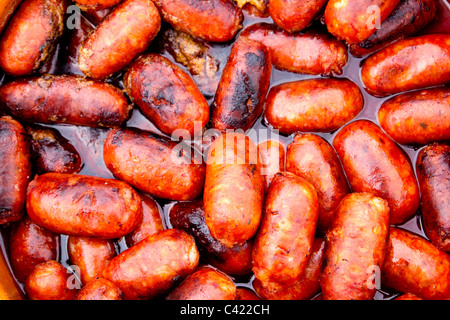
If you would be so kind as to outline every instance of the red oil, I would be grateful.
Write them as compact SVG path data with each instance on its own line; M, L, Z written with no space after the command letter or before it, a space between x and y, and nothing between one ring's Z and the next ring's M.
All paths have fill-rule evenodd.
M103 157L103 142L109 129L102 129L64 125L48 125L60 131L63 136L71 142L81 155L84 165L80 174L109 178L114 177L104 164ZM365 101L364 109L355 119L368 119L378 124L377 113L379 107L386 98L376 98L366 93L360 77L360 64L363 59L354 57L349 54L349 60L341 75L334 75L338 77L347 78L358 84L362 90ZM65 30L66 36L58 47L58 54L45 68L45 72L53 74L71 73L81 75L75 60L66 59L70 30ZM439 0L437 19L429 25L421 34L430 33L450 33L450 5L444 0ZM126 126L131 127L136 127L163 135L138 109L134 108ZM318 77L297 74L273 69L271 77L271 86L290 81ZM211 55L220 61L220 71L222 71L231 48L231 43L225 44L211 44ZM400 226L405 229L425 237L421 224L420 211L415 216ZM58 260L66 267L70 266L66 248L67 236L61 235L60 243L61 248ZM166 226L170 226L168 219L168 212L174 203L166 200L157 199L163 212ZM259 22L272 22L271 18L259 18L245 14L244 27ZM270 137L270 128L264 123L264 119L260 118L252 128L258 132L265 131L266 136ZM377 291L375 300L393 299L398 293L382 290ZM408 155L414 165L419 149L407 146L400 146ZM8 230L4 229L0 234L0 248L7 257L7 237ZM147 51L161 53L173 61L172 57L160 48L157 37ZM234 279L237 285L251 288L252 276ZM123 89L120 74L108 81ZM318 133L331 144L335 133ZM286 147L293 139L293 135L288 136L279 136ZM124 239L117 241L120 252L127 248ZM0 79L0 83L9 80L2 75ZM317 28L326 28L320 24L318 18ZM210 104L213 97L207 97Z

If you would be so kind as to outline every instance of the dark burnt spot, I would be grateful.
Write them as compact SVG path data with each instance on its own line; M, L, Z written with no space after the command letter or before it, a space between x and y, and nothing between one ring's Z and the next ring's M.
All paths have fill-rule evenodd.
M427 129L428 125L424 123L421 122L420 125L423 129Z

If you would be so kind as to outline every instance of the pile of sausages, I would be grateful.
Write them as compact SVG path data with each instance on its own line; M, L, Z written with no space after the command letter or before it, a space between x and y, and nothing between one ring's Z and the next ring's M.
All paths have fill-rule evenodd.
M27 299L76 299L83 300L160 299L179 300L322 299L326 300L373 299L381 286L397 292L396 299L450 299L450 70L450 34L419 34L436 17L436 0L279 0L257 1L209 0L74 0L23 0L0 35L0 67L6 75L0 89L0 222L5 232L9 259L15 278L23 284ZM102 159L115 179L80 174L84 160L75 147L53 125L101 128L106 131ZM266 127L290 139L287 145L280 140L254 141L243 132L253 128L262 120ZM350 55L365 58L358 69L363 86L341 76ZM377 110L377 121L359 118L368 95L385 98ZM157 128L157 133L126 125L135 107ZM83 13L76 29L67 37L68 7L75 4ZM55 74L50 71L59 51L77 69ZM231 45L223 66L207 53L213 44ZM400 227L419 212L426 238ZM274 69L308 77L280 83L271 81ZM163 56L154 46L163 32L171 51ZM417 159L411 159L400 145L419 148ZM202 76L214 97L208 102L199 80ZM237 277L252 277L247 286L236 286ZM201 136L209 128L220 133L209 140ZM60 262L62 246L70 261L65 265ZM160 201L171 202L163 216ZM331 144L321 134L334 134ZM119 239L127 244L124 250L117 248ZM186 138L181 142L170 138L175 135ZM259 21L245 24L248 16Z

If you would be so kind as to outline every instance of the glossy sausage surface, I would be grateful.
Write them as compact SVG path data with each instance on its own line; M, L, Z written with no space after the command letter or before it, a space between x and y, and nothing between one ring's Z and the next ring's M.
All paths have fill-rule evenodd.
M24 214L27 185L31 179L30 146L26 132L22 125L17 121L8 116L4 116L0 118L0 185L0 225L20 220Z
M125 183L119 180L72 174L47 173L37 177L29 184L27 194L27 212L31 219L38 225L54 232L69 235L93 237L108 239L118 238L134 230L142 218L142 210L141 199L135 190Z
M386 199L389 204L391 217L390 224L398 224L404 222L417 212L419 205L420 196L418 186L412 166L408 157L399 146L394 143L376 124L367 120L358 120L347 125L338 132L333 141L333 145L340 159L350 185L354 192L370 192L379 197Z
M196 157L196 152L189 146L150 133L139 129L125 128L123 129L114 129L109 132L105 140L103 154L105 163L109 170L118 178L141 190L157 197L174 200L194 200L202 193L205 176L205 165L201 158Z
M450 88L435 88L433 89L421 90L397 95L384 102L379 109L378 113L378 117L380 125L383 129L392 139L401 144L416 145L425 144L437 141L444 141L450 139Z
M122 125L128 118L132 107L121 90L107 83L95 81L72 75L63 75L57 76L48 75L41 77L34 77L15 80L0 86L0 107L4 112L24 121L45 123L50 124L59 123L95 127L116 127Z
M122 300L123 296L122 292L118 287L114 285L114 283L106 279L102 278L97 278L84 286L78 293L75 300Z
M422 219L425 232L427 236L434 245L443 251L450 252L450 202L449 198L450 190L450 145L441 143L435 143L420 150L416 163L416 170L420 188L421 198L421 205Z
M372 300L375 294L377 281L381 276L380 271L384 261L389 233L389 207L386 201L369 193L352 193L343 198L336 211L335 218L331 227L326 236L327 242L327 247L325 251L325 267L320 282L324 300Z
M255 239L253 250L253 271L257 279L261 281L262 285L270 290L276 290L300 280L304 273L312 249L319 211L317 194L312 184L302 178L288 172L276 173L266 196L263 217Z
M405 91L446 84L450 82L450 35L446 34L429 34L400 40L380 50L365 60L361 69L361 78L367 92L375 96L385 96Z

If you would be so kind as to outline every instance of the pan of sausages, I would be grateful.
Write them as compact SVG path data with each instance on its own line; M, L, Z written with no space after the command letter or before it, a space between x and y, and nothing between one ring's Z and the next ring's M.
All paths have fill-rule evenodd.
M13 300L450 300L450 6L446 0L15 0L0 1L0 299Z

